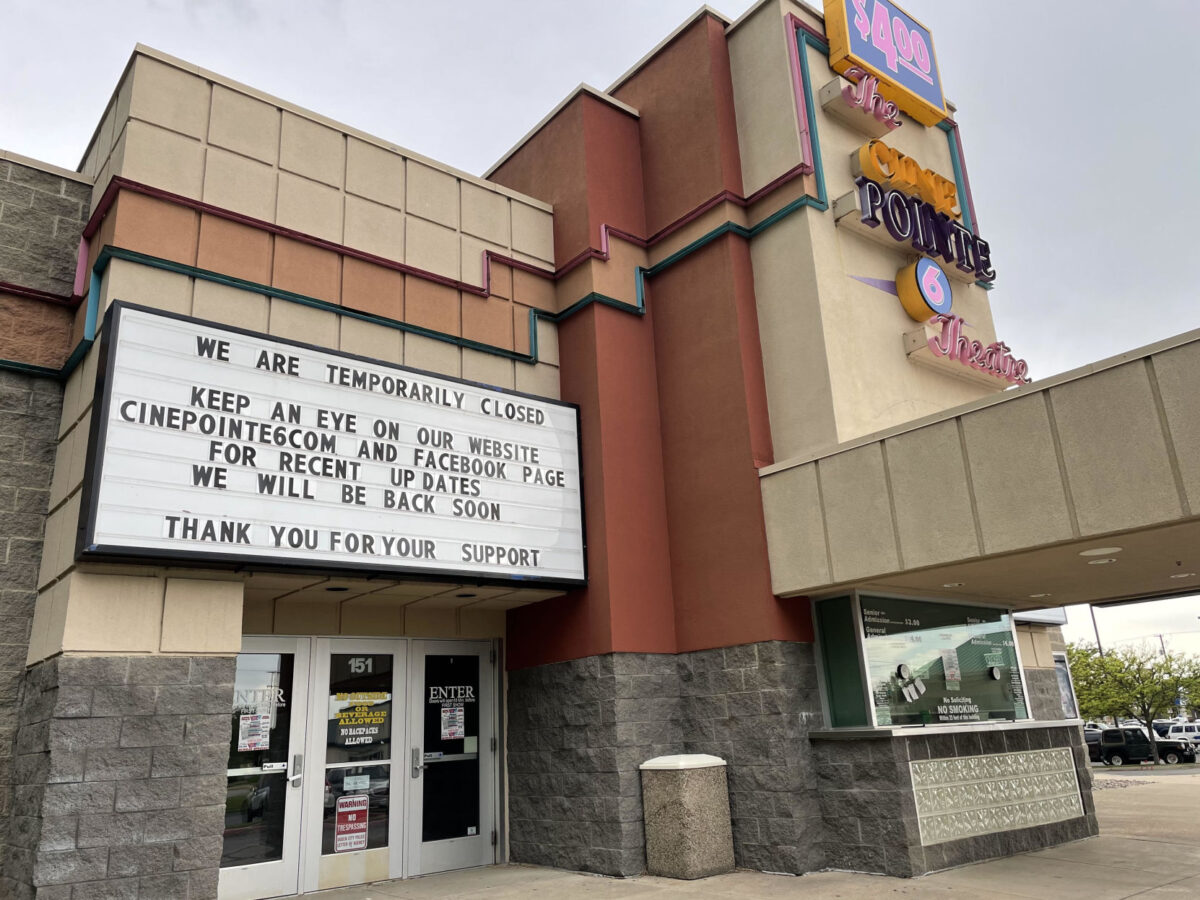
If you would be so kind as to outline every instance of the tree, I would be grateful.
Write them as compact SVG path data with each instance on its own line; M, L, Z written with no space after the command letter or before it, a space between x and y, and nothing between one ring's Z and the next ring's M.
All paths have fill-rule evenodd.
M1154 763L1159 761L1153 720L1177 707L1183 697L1193 705L1200 697L1200 659L1184 654L1163 654L1148 646L1126 647L1101 655L1096 647L1085 643L1068 645L1068 661L1075 686L1081 714L1088 718L1110 716L1135 718L1145 727L1150 738Z
M1095 645L1086 643L1076 644L1067 644L1068 661L1080 716L1087 720L1102 720L1113 716L1120 717L1120 705L1113 697L1107 678L1108 658L1099 652Z
M1193 717L1200 716L1200 663L1194 667L1190 676L1186 680L1182 690L1184 711Z

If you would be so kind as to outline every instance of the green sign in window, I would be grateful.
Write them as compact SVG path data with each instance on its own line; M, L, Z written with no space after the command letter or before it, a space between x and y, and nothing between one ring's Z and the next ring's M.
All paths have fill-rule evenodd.
M877 725L939 724L1029 718L1009 613L991 608L900 599L860 596L860 604L870 689Z

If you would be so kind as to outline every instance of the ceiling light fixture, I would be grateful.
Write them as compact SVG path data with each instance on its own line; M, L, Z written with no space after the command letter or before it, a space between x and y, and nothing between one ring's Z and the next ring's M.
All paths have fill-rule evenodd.
M1096 559L1088 560L1088 565L1104 565L1114 563L1117 561L1115 558L1105 558L1101 559Z
M1168 576L1173 579L1183 579L1197 576L1195 572L1186 572L1184 573L1179 573Z
M954 588L964 586L965 582L951 582L941 585L945 588Z
M1050 593L1035 593L1027 596L1032 599L1038 599L1047 598L1053 595Z
M1122 552L1123 548L1119 547L1100 547L1079 552L1079 555L1084 557L1107 556L1116 553Z

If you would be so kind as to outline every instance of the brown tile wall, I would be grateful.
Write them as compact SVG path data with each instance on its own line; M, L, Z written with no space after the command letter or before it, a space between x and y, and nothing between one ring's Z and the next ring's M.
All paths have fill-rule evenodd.
M94 241L93 257L106 244L306 296L501 349L529 353L529 310L552 311L558 307L551 278L495 262L491 266L491 295L484 297L437 280L401 271L396 268L208 212L199 211L175 201L124 189L112 206Z
M65 362L70 351L72 310L67 306L0 292L0 359L57 369Z

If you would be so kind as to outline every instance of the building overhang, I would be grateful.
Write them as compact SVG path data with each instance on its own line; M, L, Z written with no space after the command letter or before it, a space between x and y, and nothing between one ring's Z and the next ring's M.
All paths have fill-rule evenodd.
M810 596L854 588L890 593L977 600L1023 609L1200 593L1200 331L1196 331L799 459L781 462L760 471L774 592L781 597Z

